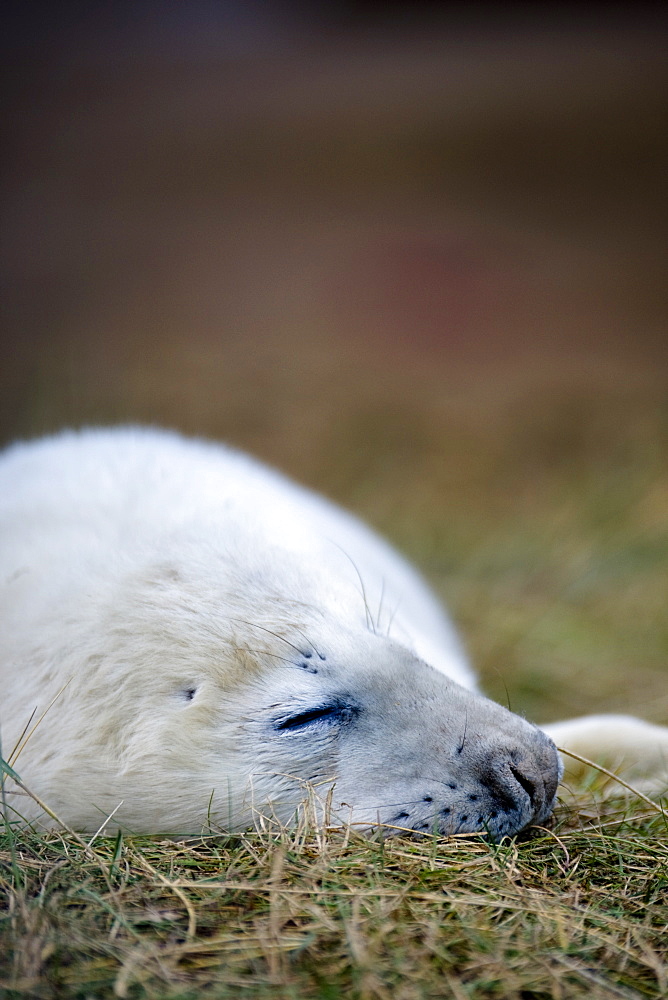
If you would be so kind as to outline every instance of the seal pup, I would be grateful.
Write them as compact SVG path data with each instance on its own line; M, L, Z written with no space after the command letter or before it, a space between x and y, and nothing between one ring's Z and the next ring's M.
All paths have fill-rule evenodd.
M480 695L452 626L426 584L402 557L357 519L238 451L169 432L131 427L65 433L8 449L0 461L0 634L1 734L5 757L30 790L70 827L93 832L105 823L142 833L195 834L207 828L241 831L268 816L289 823L310 788L328 822L446 833L484 831L497 839L549 818L562 768L554 744L542 730ZM42 809L8 779L5 795L17 819L50 824Z

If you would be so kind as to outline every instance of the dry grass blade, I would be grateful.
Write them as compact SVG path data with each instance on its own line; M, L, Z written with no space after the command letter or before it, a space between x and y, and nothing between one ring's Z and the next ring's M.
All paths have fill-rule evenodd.
M14 833L23 882L14 882L8 845L0 847L0 884L6 905L0 924L0 989L13 1000L66 996L75 1000L111 996L143 1000L216 1000L350 997L356 1000L432 997L562 1000L660 1000L667 982L668 856L663 815L644 815L639 806L604 801L598 807L599 828L590 828L591 797L581 796L578 810L562 811L553 830L537 829L523 841L487 842L436 837L363 839L347 832L307 827L174 842L148 838L98 839L94 853L72 835Z
M603 774L621 786L646 803L654 810L660 814L665 816L666 812L662 806L650 798L637 788L625 781L618 775L601 765L574 752L558 747L559 752L568 756L582 763Z

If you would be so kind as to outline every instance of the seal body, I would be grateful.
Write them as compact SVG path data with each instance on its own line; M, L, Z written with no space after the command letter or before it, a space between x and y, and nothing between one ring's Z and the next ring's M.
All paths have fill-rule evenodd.
M75 431L8 449L0 461L0 719L3 755L25 784L59 819L80 830L95 831L106 823L136 832L181 834L210 829L238 830L268 819L289 822L307 795L328 822L447 833L485 830L497 838L549 817L561 768L554 744L540 729L481 696L451 624L423 581L402 557L357 519L242 454L222 446L147 428ZM7 797L17 819L52 823L35 800L8 780Z

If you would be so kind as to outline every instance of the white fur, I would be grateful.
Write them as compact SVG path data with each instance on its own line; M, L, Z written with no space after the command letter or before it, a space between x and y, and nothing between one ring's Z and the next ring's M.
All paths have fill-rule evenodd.
M665 795L668 790L668 728L624 715L593 715L551 724L543 728L557 745L604 766L644 793L658 797ZM575 758L564 755L564 781L580 781L592 769ZM614 794L623 791L623 787L611 779L606 780L608 793Z
M206 823L237 830L269 812L287 821L311 784L331 792L334 819L449 831L486 828L498 836L548 816L557 774L553 750L536 728L481 697L452 627L421 578L394 550L353 517L238 452L162 431L125 428L67 433L7 450L0 463L0 668L3 753L28 786L65 821L80 829L94 829L120 804L113 821L142 832L196 832ZM667 730L636 723L645 738L641 755L665 758ZM11 806L27 820L45 819L33 800L10 788ZM589 750L590 725L564 732ZM296 716L325 706L330 715L295 725Z

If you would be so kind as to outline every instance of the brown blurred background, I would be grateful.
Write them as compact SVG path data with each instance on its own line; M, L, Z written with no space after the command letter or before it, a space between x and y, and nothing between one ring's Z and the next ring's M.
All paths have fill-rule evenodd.
M225 439L252 451L360 512L413 556L448 602L491 694L540 720L597 709L625 709L668 722L668 424L666 306L666 20L660 5L393 4L138 3L23 4L12 9L2 45L6 95L2 265L3 287L0 435L3 441L79 424L142 421Z

